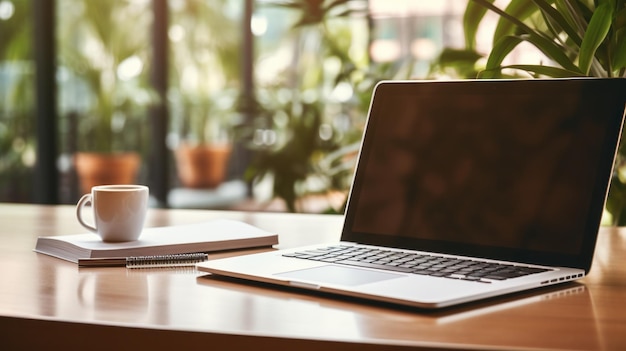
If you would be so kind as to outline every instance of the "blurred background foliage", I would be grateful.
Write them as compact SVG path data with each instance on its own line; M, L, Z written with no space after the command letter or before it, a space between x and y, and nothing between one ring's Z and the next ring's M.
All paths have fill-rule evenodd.
M211 0L168 0L169 83L166 102L171 120L166 141L153 141L146 136L145 110L156 100L149 83L152 19L152 0L117 0L113 1L57 0L57 26L59 107L61 151L58 162L60 172L71 170L71 155L77 148L95 148L96 137L89 132L98 125L107 133L118 134L120 142L105 142L107 147L143 150L151 142L165 142L171 151L182 141L197 143L225 138L252 152L243 174L232 174L251 185L250 198L262 208L278 199L282 211L309 211L301 200L316 196L328 199L316 212L342 213L373 88L382 79L439 79L589 76L624 76L625 0L537 0L533 1L453 0L426 2L406 0L252 0L254 10L249 24L243 20L245 1ZM28 202L32 197L30 184L35 162L32 3L27 0L0 0L0 179L0 201ZM626 196L625 168L620 160L609 198L609 223L621 224ZM252 62L254 75L251 87L242 77L244 27L253 34ZM247 88L252 90L251 120L242 114L242 97Z
M0 2L0 158L0 198L4 201L31 201L33 197L30 192L32 188L33 170L35 163L35 133L34 112L35 108L33 51L31 46L32 30L32 13L29 1L17 1L15 2Z

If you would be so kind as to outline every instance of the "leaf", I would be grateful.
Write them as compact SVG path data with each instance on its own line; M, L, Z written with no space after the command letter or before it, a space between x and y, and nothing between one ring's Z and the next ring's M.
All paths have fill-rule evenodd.
M486 72L491 72L496 68L500 66L506 56L523 40L527 41L535 46L548 57L561 65L564 69L577 72L579 70L569 57L564 53L565 49L555 42L553 38L528 26L518 18L501 10L488 1L484 0L473 0L478 4L485 7L501 16L501 20L507 20L525 34L519 36L509 35L498 38L493 47L486 68ZM524 7L521 5L516 5L515 9L520 9Z
M512 0L504 11L511 16L521 21L523 21L539 10L533 1L523 0ZM503 16L499 21L495 30L493 40L494 43L504 36L514 34L516 26L517 25Z
M508 54L518 45L523 41L519 36L506 36L499 39L499 41L495 43L489 56L486 66L486 71L491 71L501 66L501 64Z
M607 199L606 208L611 214L613 218L613 222L612 225L624 226L626 223L626 207L624 201L626 198L626 188L625 184L620 181L618 177L613 177L611 181L608 198Z
M467 4L463 19L463 25L466 47L469 50L475 50L476 42L476 34L478 30L478 27L487 11L487 8L481 5L477 4L472 0ZM492 2L496 0L494 0L487 0Z
M501 17L500 21L504 20L508 21L518 28L521 33L529 34L533 34L539 36L545 36L544 34L526 25L523 21L516 17L493 5L490 1L486 0L472 0L488 9L492 11ZM501 38L494 39L494 46L497 41L501 40Z
M483 56L472 50L461 50L449 48L444 48L441 53L437 62L445 64L459 62L465 62L474 63Z
M488 59L485 72L492 72L499 67L500 67L503 61L512 50L523 41L528 41L550 58L560 65L567 71L575 72L576 75L580 75L580 71L569 59L555 43L538 36L530 35L526 35L522 36L506 36L494 45ZM483 73L483 76L493 78L497 78L491 73Z
M626 5L626 1L621 1L621 9L616 15L613 24L615 31L614 37L613 56L612 55L613 69L616 70L621 70L626 69Z
M565 16L553 7L551 5L554 1L537 0L533 0L541 10L544 14L547 17L558 24L561 29L566 32L568 36L576 45L580 46L582 41L582 40L576 29L570 25Z
M557 11L562 14L571 27L575 29L578 37L582 39L582 37L584 34L587 23L585 15L581 9L578 2L569 0L556 0L555 2Z
M572 61L565 53L563 48L559 45L553 41L545 39L544 37L533 35L529 35L524 37L524 39L532 44L537 48L549 58L553 60L564 68L568 70L575 71L581 71Z
M616 38L615 49L613 55L613 70L620 70L626 68L626 28L622 28L616 32Z
M586 74L589 74L592 62L598 48L606 38L612 25L613 8L610 4L610 2L603 2L597 6L592 16L588 27L582 42L579 55L579 64L580 70Z
M559 67L536 65L509 65L507 66L502 66L501 69L516 69L534 73L537 74L554 78L582 77L585 75L580 72L567 70Z

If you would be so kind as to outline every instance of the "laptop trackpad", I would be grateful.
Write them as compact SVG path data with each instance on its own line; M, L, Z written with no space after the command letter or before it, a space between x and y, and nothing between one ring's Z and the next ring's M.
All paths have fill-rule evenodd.
M391 273L371 271L362 269L338 266L327 265L318 267L281 273L275 275L296 280L346 285L351 286L372 283L385 280L403 277L402 275Z

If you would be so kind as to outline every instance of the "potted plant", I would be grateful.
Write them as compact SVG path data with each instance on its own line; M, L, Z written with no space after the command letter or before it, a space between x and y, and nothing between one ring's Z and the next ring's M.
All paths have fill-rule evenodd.
M626 0L571 1L549 0L511 0L505 8L497 7L492 0L470 0L465 11L463 24L467 47L463 50L445 50L436 66L439 71L449 68L456 68L458 73L467 73L472 71L469 66L475 67L479 59L484 56L476 51L476 40L479 27L485 18L486 11L491 11L499 17L493 36L492 48L487 57L485 66L475 71L479 78L519 77L521 73L528 77L582 77L586 76L607 77L626 77ZM626 145L622 144L619 150L606 208L608 215L603 222L615 225L626 225ZM545 56L547 62L539 64L519 63L506 63L507 57L523 43L530 44Z
M178 177L183 186L191 188L214 188L220 185L226 178L229 159L232 151L232 145L230 133L232 118L235 114L233 109L234 99L231 94L214 94L215 102L206 97L202 97L183 103L181 134L182 138L175 147L174 154L176 162ZM190 94L185 97L189 98Z
M135 183L141 160L140 152L147 108L158 99L142 74L148 61L148 36L150 32L151 17L146 4L124 4L108 1L88 1L75 0L63 2L64 7L59 11L62 17L59 30L60 84L60 108L75 116L78 149L74 156L74 162L79 178L82 192L88 192L94 184Z
M170 31L172 67L170 102L172 108L173 129L177 138L173 146L179 180L183 186L194 188L215 188L225 179L232 147L232 128L238 122L236 113L234 92L238 86L239 70L239 28L236 21L227 9L228 0L209 2L198 0L188 0L171 8L173 26Z

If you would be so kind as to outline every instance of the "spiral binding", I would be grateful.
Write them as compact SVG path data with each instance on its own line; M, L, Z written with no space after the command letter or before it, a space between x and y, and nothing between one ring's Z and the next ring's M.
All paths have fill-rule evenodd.
M132 256L126 258L126 267L134 269L149 268L180 267L192 266L200 262L208 260L208 255L205 253L188 253L184 254L157 255L153 256Z

